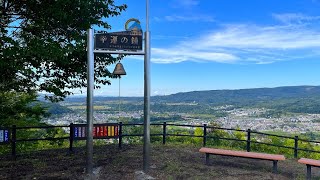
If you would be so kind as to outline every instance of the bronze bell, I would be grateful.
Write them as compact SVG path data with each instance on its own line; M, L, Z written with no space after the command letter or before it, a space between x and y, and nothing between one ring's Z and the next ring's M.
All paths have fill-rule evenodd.
M114 71L113 72L114 75L126 75L126 72L123 66L120 62L118 62L115 67Z

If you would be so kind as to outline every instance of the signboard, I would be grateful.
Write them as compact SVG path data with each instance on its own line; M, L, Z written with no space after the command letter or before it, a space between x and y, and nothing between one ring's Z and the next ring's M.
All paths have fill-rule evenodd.
M10 141L10 135L9 130L5 129L0 129L0 144L3 144L11 142Z
M125 24L125 30L127 31L114 32L110 33L96 34L95 37L95 49L101 49L120 50L134 50L132 51L138 50L142 50L142 31L139 20L134 18L130 18ZM133 23L129 28L129 23L133 22Z
M122 50L142 50L142 31L138 30L134 30L130 31L126 31L109 33L100 34L96 34L95 37L95 49L103 49Z
M113 138L117 138L119 134L118 129L118 124L114 123L110 123L106 124L95 124L93 128L93 138L96 139L104 139ZM86 139L86 125L84 124L75 124L74 127L74 139L77 140L82 140Z

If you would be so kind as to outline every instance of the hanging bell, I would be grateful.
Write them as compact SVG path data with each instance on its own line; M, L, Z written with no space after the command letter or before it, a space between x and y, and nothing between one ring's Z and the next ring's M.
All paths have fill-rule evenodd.
M120 62L118 62L115 67L114 71L113 72L114 75L126 75L126 72L123 66Z

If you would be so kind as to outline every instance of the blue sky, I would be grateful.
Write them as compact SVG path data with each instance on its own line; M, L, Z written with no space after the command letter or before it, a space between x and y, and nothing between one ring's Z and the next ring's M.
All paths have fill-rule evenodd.
M164 95L182 92L201 90L234 89L304 85L320 85L320 0L270 0L266 1L250 0L241 1L233 0L150 0L151 61L151 95ZM143 56L130 56L121 60L128 75L121 77L121 96L143 96ZM111 32L124 30L124 23L131 18L136 18L141 21L143 30L145 30L145 0L117 0L117 4L128 4L128 9L121 16L112 18L107 20L112 26ZM119 92L118 86L119 80L111 80L112 86L103 86L100 90L95 90L94 95L111 96L117 96ZM109 66L109 71L113 70L114 66Z

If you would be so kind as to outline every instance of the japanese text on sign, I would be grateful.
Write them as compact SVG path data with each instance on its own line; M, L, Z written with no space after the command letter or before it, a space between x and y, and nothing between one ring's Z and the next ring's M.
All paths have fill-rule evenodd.
M142 31L134 30L132 31L126 31L110 33L98 34L95 35L95 48L98 49L107 49L126 50L142 50Z

